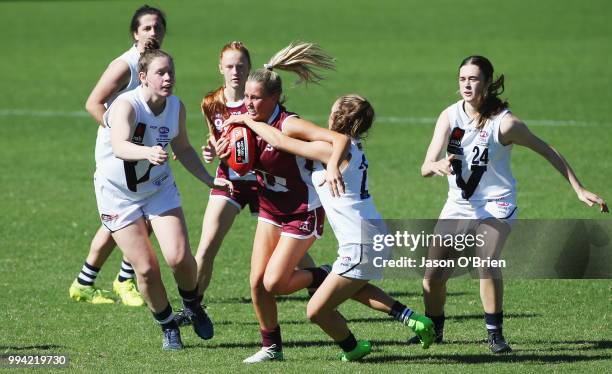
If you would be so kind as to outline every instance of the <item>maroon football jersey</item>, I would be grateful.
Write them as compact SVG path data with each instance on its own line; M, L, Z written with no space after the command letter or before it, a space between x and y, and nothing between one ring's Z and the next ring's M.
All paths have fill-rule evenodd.
M280 151L275 149L261 138L257 136L258 156L255 168L260 188L259 202L260 208L276 215L288 215L306 212L315 209L321 205L310 178L312 171L313 162L286 152ZM284 107L277 105L273 115L267 122L282 132L284 121L290 117L298 117L295 113L287 112Z
M214 136L217 140L222 135L222 126L224 122L229 116L247 113L247 110L242 100L238 102L234 102L226 103L225 113L213 113L207 117L209 121L213 126ZM250 180L255 181L256 177L253 173L248 173L243 176L240 176L232 170L225 164L220 162L216 173L216 177L232 180Z

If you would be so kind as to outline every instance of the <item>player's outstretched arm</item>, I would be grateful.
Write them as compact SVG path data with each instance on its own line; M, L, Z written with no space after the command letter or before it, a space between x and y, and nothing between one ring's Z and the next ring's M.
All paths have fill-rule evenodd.
M186 129L186 112L184 106L181 101L179 115L179 130L177 135L171 142L172 149L177 158L188 171L198 179L210 187L226 190L232 190L232 186L231 182L221 178L213 178L204 167L198 155L191 145L189 141Z
M324 141L332 144L332 152L329 158L326 169L325 182L328 183L332 196L337 197L344 193L345 189L343 178L340 169L340 165L347 155L350 143L350 138L343 134L320 127L306 120L295 117L290 117L284 122L282 132L286 135L293 138L309 141Z
M554 148L532 133L523 121L510 113L502 121L500 127L499 138L501 143L507 145L514 143L528 148L536 152L542 156L566 178L576 193L579 199L589 206L598 204L601 212L609 212L606 202L602 198L584 188L569 164L561 154Z
M112 95L125 87L129 84L130 76L130 70L128 64L124 61L116 60L111 62L107 68L103 73L95 86L91 92L86 102L85 107L91 116L97 121L99 125L104 126L103 120L103 116L106 110L105 104Z
M350 140L347 136L315 125L308 121L292 117L285 121L282 132L264 123L254 121L247 115L231 116L224 124L237 123L242 123L248 126L272 146L276 149L288 152L308 159L320 161L327 164L326 181L329 185L333 196L340 196L344 191L344 184L340 170L339 164L346 156Z
M323 141L319 141L309 142L292 138L284 134L279 130L265 123L252 120L248 115L236 115L229 118L225 124L236 123L245 124L261 137L266 142L276 149L290 153L309 159L328 163L332 153L332 147L331 142Z
M443 152L447 145L450 132L450 125L446 109L439 116L435 126L434 133L421 168L421 175L424 177L430 177L434 175L444 176L449 175L452 173L450 161L454 158L454 154L443 158Z

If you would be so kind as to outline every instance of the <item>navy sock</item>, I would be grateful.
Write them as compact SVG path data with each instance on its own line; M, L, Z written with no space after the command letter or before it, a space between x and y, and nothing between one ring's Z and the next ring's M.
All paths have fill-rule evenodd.
M91 286L93 285L100 270L100 268L95 267L85 262L78 276L77 281L80 284L86 286Z
M135 277L135 273L133 268L131 264L124 260L122 260L120 271L118 276L118 280L119 282L123 282L129 279L133 279Z
M152 312L155 319L161 326L162 330L171 329L178 329L178 326L174 318L170 304L168 303L167 307L162 311L158 313Z
M199 304L197 296L197 286L196 288L190 291L186 291L179 288L178 289L180 295L183 301L184 306L191 309L195 309Z
M392 305L390 313L388 314L391 316L395 319L400 322L405 323L408 319L413 313L413 311L400 302L398 301L394 301L396 302Z
M310 288L318 288L323 282L329 273L325 270L319 267L315 268L309 268L303 269L310 272L311 272L313 278L312 283L307 287Z
M357 342L353 334L351 332L348 337L345 339L337 343L344 352L349 352L353 350L357 347Z
M434 328L437 335L443 331L444 329L445 317L444 312L442 315L438 316L434 316L427 313L426 312L426 316L432 320L434 324Z
M485 322L487 330L489 333L497 331L502 334L503 318L503 311L500 311L502 312L490 314L485 312L484 315Z

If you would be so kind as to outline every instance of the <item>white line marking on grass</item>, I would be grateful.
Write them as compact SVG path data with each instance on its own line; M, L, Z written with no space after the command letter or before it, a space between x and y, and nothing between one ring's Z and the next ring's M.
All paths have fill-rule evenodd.
M56 117L79 118L91 117L86 111L68 111L46 110L12 109L6 108L0 109L0 117ZM568 127L598 127L611 126L612 124L607 123L570 120L532 119L524 120L528 125L533 126ZM375 122L384 123L414 125L429 125L434 126L437 119L433 117L409 117L387 116L377 116ZM303 118L319 122L327 122L328 116L318 115L302 115ZM199 113L189 113L190 118L198 118L202 115Z

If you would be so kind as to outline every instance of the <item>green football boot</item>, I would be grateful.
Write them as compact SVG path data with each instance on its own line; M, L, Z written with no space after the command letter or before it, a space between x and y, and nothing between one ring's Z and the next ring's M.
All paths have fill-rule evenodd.
M341 360L344 362L355 361L359 360L367 355L371 353L371 343L366 340L359 340L356 347L352 351L348 352L342 352L341 356Z
M429 318L414 312L408 319L407 324L410 329L417 335L420 340L423 349L428 349L434 341L436 336L435 333L433 321Z
M97 288L94 284L90 286L82 285L75 279L71 285L69 289L69 295L73 300L86 302L94 304L111 304L116 302L112 297L112 293L108 291Z

